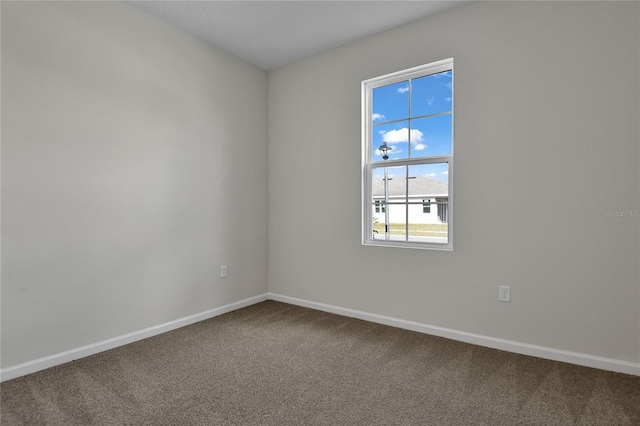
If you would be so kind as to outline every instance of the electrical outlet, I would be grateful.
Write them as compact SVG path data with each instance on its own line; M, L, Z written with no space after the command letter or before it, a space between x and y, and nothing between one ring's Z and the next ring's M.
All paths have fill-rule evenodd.
M508 286L499 286L499 301L506 302L510 302L510 287Z
M227 267L226 265L222 265L220 269L220 277L222 278L226 278L227 276Z

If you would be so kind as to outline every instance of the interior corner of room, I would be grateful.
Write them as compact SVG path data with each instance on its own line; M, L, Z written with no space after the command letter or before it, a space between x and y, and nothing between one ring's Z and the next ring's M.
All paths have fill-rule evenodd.
M271 299L528 355L640 375L640 255L639 4L635 2L474 2L355 41L267 71L120 2L1 2L2 71L2 177L1 368L3 381ZM454 56L455 60L456 229L454 251L414 250L361 245L360 83L366 79ZM498 301L499 286L510 286L510 303Z

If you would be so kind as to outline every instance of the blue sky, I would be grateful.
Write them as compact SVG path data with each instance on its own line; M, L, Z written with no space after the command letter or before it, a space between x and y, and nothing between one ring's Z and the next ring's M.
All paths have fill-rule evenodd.
M452 111L452 71L447 71L374 89L372 99L372 121L373 161L383 161L377 148L384 142L392 148L389 159L399 159L416 158L452 154L452 114L443 114ZM447 182L448 165L444 163L419 166L411 166L409 173L423 175ZM381 174L384 169L375 169L374 176ZM398 175L404 176L406 171L397 169ZM409 115L409 102L411 110ZM390 169L390 174L394 171Z

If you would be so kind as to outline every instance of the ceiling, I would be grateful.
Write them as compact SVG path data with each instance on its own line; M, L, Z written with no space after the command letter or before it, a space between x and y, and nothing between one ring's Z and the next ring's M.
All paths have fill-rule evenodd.
M367 36L381 32L464 4L469 1L446 0L442 1L227 1L184 1L125 1L130 5L148 14L182 29L263 69L270 70Z

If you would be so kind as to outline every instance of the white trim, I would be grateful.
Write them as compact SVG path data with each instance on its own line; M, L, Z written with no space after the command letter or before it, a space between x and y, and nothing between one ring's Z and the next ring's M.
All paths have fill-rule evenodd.
M296 298L268 292L268 299L354 318L450 339L501 350L531 356L604 370L640 376L640 363L626 361L596 356L535 345L471 333L380 315L340 307Z
M616 372L640 376L640 363L631 362L567 351L502 339L404 320L296 298L273 293L266 293L260 295L169 322L85 346L2 369L0 369L0 382L6 381L115 348L205 320L267 300L273 300L372 322L451 339L510 352Z
M447 112L451 117L451 126L452 137L451 154L444 156L415 157L380 161L373 161L372 113L372 92L376 88L446 71L453 71L452 85L454 85L455 75L453 57L416 67L361 81L361 166L362 170L361 187L361 245L366 246L391 247L417 249L453 251L453 219L454 215L453 204L453 178L455 115L454 108L456 99L452 99L451 111ZM373 220L371 208L372 192L372 179L371 174L373 169L396 166L424 165L444 162L448 163L448 231L446 243L423 241L412 241L393 239L375 239L373 233ZM418 119L411 116L411 102L409 101L408 121ZM404 121L399 119L376 124L385 124ZM409 212L407 208L405 223L409 222ZM452 98L455 98L454 86L451 87ZM444 115L444 111L433 116ZM410 149L410 140L407 145Z
M373 88L381 87L385 85L394 84L401 81L412 79L449 70L453 64L453 58L449 58L426 64L417 66L404 70L394 72L365 80L363 81Z
M92 355L170 331L205 320L267 300L269 295L265 293L203 312L137 331L95 343L9 367L0 369L0 382L6 381L52 367Z

